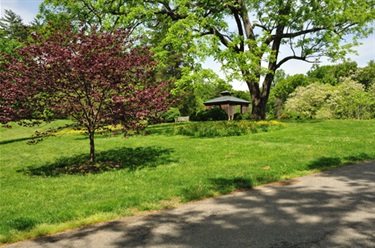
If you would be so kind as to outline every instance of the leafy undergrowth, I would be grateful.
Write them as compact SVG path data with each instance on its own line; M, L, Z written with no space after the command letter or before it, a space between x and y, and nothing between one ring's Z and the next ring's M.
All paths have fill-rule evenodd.
M212 121L208 122L190 122L182 124L182 123L175 125L173 129L164 129L165 133L176 135L183 135L192 137L203 138L225 137L246 135L251 133L266 132L279 129L285 126L285 124L281 122L275 121L256 121L258 122L250 121ZM151 127L151 133L153 130Z
M0 196L0 243L11 242L48 234L80 226L156 209L160 209L184 202L220 195L240 189L246 189L267 183L284 180L318 171L375 158L375 120L364 121L344 120L342 121L312 121L279 123L273 122L248 124L252 122L230 122L183 123L155 125L148 128L150 135L125 138L121 135L114 136L103 134L96 135L97 162L96 166L88 166L89 139L81 132L66 130L35 145L26 145L36 129L15 126L11 129L0 129ZM217 127L220 136L211 136L210 131L188 135L175 135L176 129L189 127L193 130L198 125L208 130ZM247 125L247 133L241 132L241 135L228 136L228 125ZM68 121L61 120L38 127L39 132L70 123ZM258 125L255 132L248 125Z

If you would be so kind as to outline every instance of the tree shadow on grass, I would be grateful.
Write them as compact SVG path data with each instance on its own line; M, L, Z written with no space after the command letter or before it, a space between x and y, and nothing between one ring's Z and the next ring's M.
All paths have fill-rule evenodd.
M222 178L213 178L209 179L210 183L209 185L198 185L195 187L186 187L181 190L181 198L182 202L187 202L199 200L209 197L211 197L217 192L220 194L224 194L232 192L236 190L242 190L246 189L247 190L252 188L253 184L251 180L244 177L226 178L220 177Z
M6 140L0 141L0 145L4 145L13 143L22 141L31 140L34 138L32 137L24 137L26 138L21 138Z
M58 176L63 174L78 175L93 174L116 170L125 169L132 171L145 168L151 168L167 164L173 162L170 156L174 149L168 149L157 147L140 147L138 148L124 148L114 149L102 152L96 153L96 164L88 164L88 155L84 154L72 157L64 157L57 160L56 162L47 164L40 167L36 167L30 166L25 169L17 171L32 176L44 176L51 177Z
M311 162L308 166L310 169L314 169L325 170L343 165L347 165L362 161L368 160L374 158L369 155L365 153L361 153L359 154L354 156L350 156L342 158L332 157L321 157Z
M236 177L234 178L229 178L231 179L223 178L218 178L210 179L211 183L214 185L214 189L220 193L221 194L232 192L233 190L237 190L250 189L253 187L253 183L249 178L241 177Z

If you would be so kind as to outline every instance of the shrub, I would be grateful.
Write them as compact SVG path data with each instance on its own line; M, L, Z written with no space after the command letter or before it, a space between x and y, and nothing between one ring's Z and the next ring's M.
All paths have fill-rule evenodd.
M190 120L193 121L210 121L227 120L228 118L226 111L218 107L214 107L214 108L207 110L202 111L197 113L190 116Z
M179 117L181 115L179 109L175 108L170 108L167 112L163 113L161 117L162 117L162 119L166 122L174 122L175 120L175 118Z
M373 100L368 92L366 92L364 86L361 84L351 80L345 80L344 82L336 86L330 98L327 102L328 107L331 111L333 117L340 119L346 119L350 118L355 119L370 119L372 116L372 111Z
M287 114L294 117L325 119L369 119L374 117L374 112L375 100L370 91L366 92L363 85L347 78L341 83L335 86L315 83L305 87L299 87L295 92L291 94L285 105L285 109Z
M244 118L243 114L239 113L235 113L234 116L234 120L243 120Z
M329 85L326 85L318 83L314 83L309 85L305 87L298 87L290 96L287 101L285 105L285 110L293 116L297 114L297 115L310 118L315 117L318 110L324 105L326 101L332 93L333 86Z
M272 128L278 128L284 126L285 124L280 122L274 121L261 121L257 122L247 121L218 121L214 122L195 122L183 125L175 126L174 131L175 135L183 135L195 137L204 137L208 138L217 137L238 136L256 132L261 131L266 132Z

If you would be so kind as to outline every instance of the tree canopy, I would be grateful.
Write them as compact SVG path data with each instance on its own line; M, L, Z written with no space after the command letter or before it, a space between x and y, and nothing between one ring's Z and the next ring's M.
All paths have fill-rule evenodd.
M344 62L344 63L333 65L328 65L320 66L316 64L315 64L307 74L312 80L318 81L324 84L328 84L335 85L341 82L343 78L346 78L352 76L357 71L358 67L357 63L355 62Z
M21 46L21 42L26 41L28 35L27 26L23 24L22 18L11 10L5 10L4 16L0 20L0 51L2 52L11 53L17 48Z
M67 1L45 0L45 3L50 3L74 10L78 9L78 5L83 6L84 12L92 16L90 20L99 21L105 26L122 25L131 26L137 28L147 36L152 36L157 29L163 33L158 44L153 50L156 56L162 61L167 54L165 48L185 55L184 59L196 62L209 56L213 56L216 60L222 63L222 68L227 70L229 76L246 82L250 92L252 101L252 117L256 119L262 119L266 117L266 106L275 72L289 61L294 60L315 62L322 56L327 56L335 60L344 57L361 39L374 31L369 24L375 20L375 2L366 0L351 1L343 0L301 0L273 1L225 0L221 1L203 0L196 1L176 0L146 0L142 1L114 0L89 0Z
M357 72L355 77L356 81L357 81L365 86L365 89L368 90L373 86L375 86L375 60L371 60L366 67L365 67L361 69Z
M0 122L28 119L37 119L50 120L57 117L68 116L86 129L90 138L90 162L94 163L95 158L94 139L95 131L109 125L122 125L123 131L143 129L147 122L151 122L169 107L168 100L169 93L162 90L167 83L155 82L154 78L155 74L153 70L156 64L148 48L136 46L136 42L129 37L129 31L121 29L111 32L102 31L95 27L88 29L84 27L76 31L69 25L44 29L44 33L34 33L32 41L28 42L21 48L15 51L18 56L1 55L0 82Z
M278 118L282 118L290 116L290 114L283 114L283 112L289 113L294 112L301 116L306 116L320 118L367 118L371 116L372 107L371 102L375 103L375 96L372 91L375 87L375 77L374 62L370 61L367 66L360 68L356 62L345 62L340 64L319 66L314 65L306 75L298 74L292 76L277 72L275 76L277 79L271 91L268 109L268 113ZM324 96L317 99L330 99L331 103L340 101L345 106L353 105L353 109L356 109L355 105L360 101L364 101L367 107L358 107L357 110L362 109L363 113L351 114L346 110L344 115L331 112L338 107L339 104L327 105L317 114L313 113L307 114L301 110L300 106L304 105L307 108L316 109L321 107L313 99L313 94ZM286 106L285 101L300 101L296 104L293 104L299 108L294 107L292 108L290 103ZM311 84L315 84L315 86L306 87ZM357 100L353 100L356 97L362 98ZM352 94L348 89L353 90ZM349 97L344 97L346 93ZM294 97L294 100L289 99ZM296 93L297 89L299 93Z
M290 94L294 92L298 87L302 86L306 86L313 82L312 79L305 75L301 74L297 74L292 76L286 76L283 78L278 80L274 87L271 89L270 98L269 102L271 106L267 106L271 115L273 110L275 117L280 118L282 114L282 108L285 101L286 101Z

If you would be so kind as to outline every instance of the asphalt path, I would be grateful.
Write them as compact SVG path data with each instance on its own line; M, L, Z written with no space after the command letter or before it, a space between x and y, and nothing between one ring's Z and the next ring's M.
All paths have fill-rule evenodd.
M248 191L237 192L223 196L200 201L179 206L175 208L117 220L68 231L58 234L8 245L7 248L25 247L30 248L42 248L115 247L205 247L229 247L283 248L322 247L358 247L371 248L375 247L375 161L369 161L298 178L291 180L258 187Z

